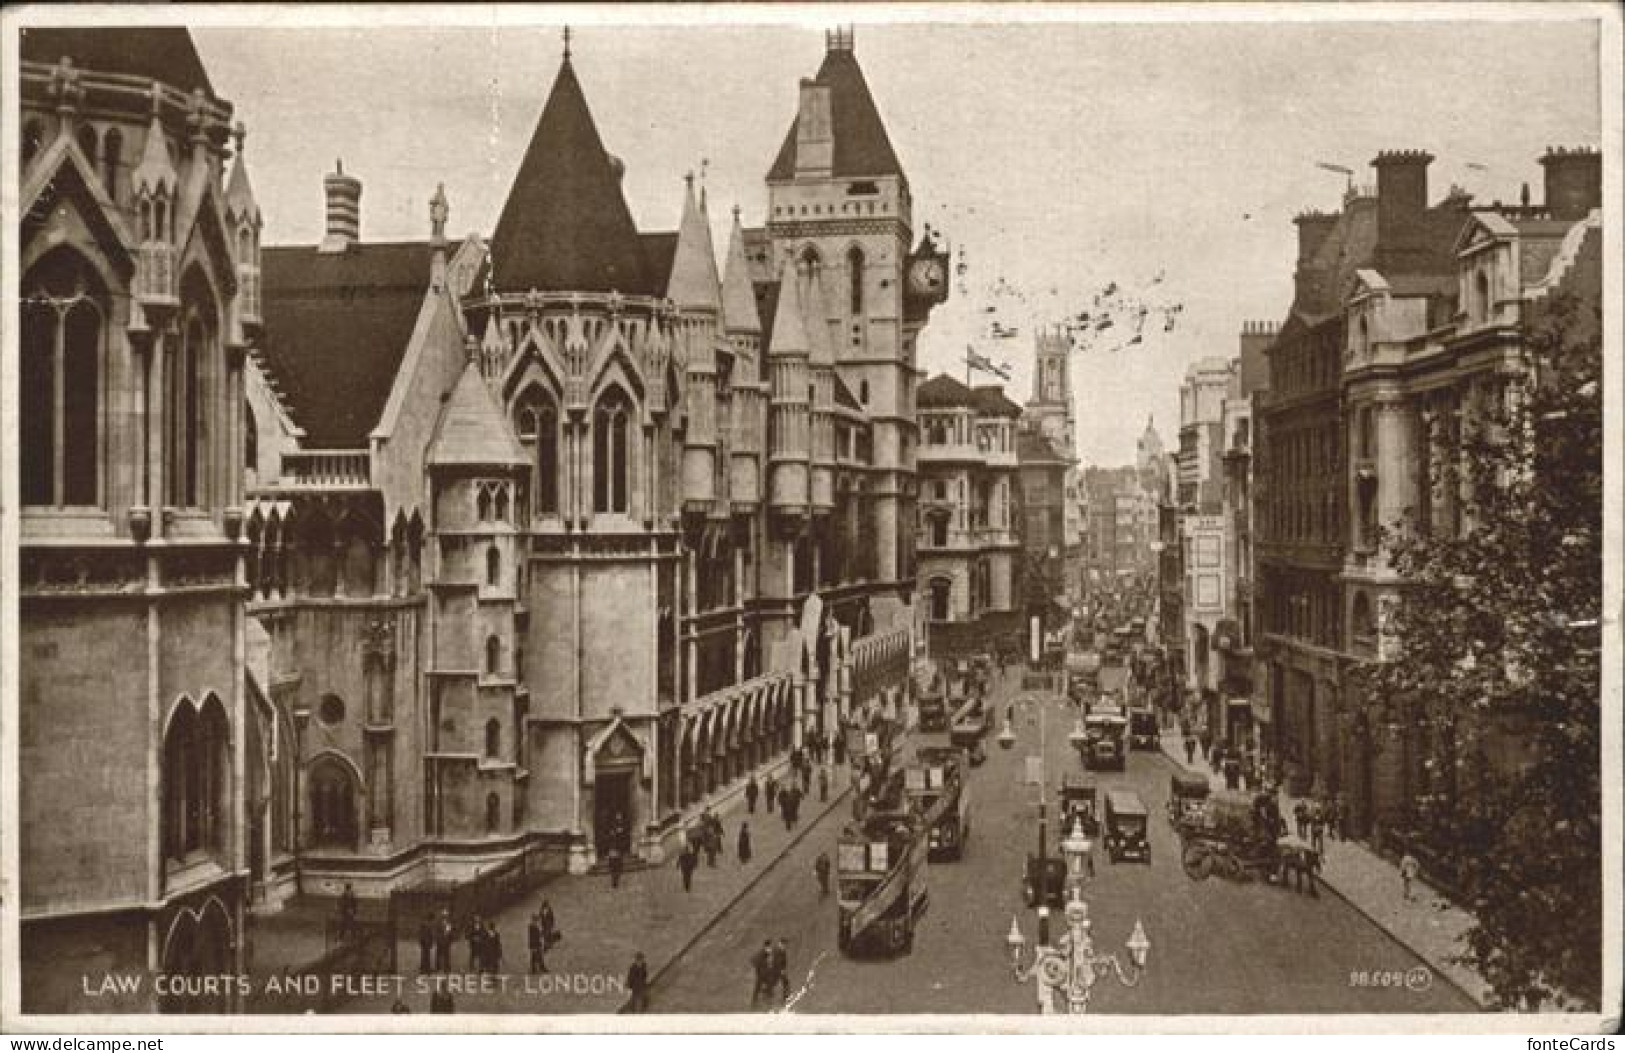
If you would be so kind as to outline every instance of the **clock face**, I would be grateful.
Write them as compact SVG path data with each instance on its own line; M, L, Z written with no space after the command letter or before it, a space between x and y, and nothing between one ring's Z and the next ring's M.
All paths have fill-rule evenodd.
M909 275L912 291L921 296L936 297L940 295L945 285L946 275L945 268L940 259L932 257L916 260L910 265Z

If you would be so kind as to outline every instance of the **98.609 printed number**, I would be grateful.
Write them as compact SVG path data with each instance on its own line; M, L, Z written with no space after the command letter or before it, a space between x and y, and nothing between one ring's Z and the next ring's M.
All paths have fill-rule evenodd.
M1417 966L1407 970L1354 970L1349 973L1348 983L1350 987L1402 989L1414 991L1426 990L1432 986L1433 978L1431 970L1424 966Z

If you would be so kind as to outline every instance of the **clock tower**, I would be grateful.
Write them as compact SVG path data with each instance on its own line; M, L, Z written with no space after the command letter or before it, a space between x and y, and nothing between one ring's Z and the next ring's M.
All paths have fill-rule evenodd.
M800 82L797 114L767 178L770 199L767 228L776 273L788 265L822 288L820 316L811 323L826 326L837 376L868 416L873 428L873 490L879 579L899 585L898 596L912 594L916 427L914 407L916 340L933 307L948 297L947 257L926 237L914 249L910 187L855 57L852 33L839 30L826 35L827 53L816 76Z

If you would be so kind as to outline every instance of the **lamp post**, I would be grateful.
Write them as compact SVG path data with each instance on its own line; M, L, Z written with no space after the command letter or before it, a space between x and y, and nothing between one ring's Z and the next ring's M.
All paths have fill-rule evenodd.
M1136 987L1144 976L1150 943L1139 918L1125 945L1130 963L1125 967L1116 954L1097 954L1092 943L1088 905L1081 897L1081 881L1073 885L1065 910L1067 931L1053 948L1045 943L1041 932L1039 945L1027 954L1027 942L1014 916L1006 941L1010 951L1013 976L1018 983L1034 982L1040 1013L1047 1015L1057 1012L1058 995L1064 996L1064 1012L1074 1015L1086 1013L1096 981L1113 974L1124 987ZM1075 830L1076 839L1068 838L1074 849L1088 840Z

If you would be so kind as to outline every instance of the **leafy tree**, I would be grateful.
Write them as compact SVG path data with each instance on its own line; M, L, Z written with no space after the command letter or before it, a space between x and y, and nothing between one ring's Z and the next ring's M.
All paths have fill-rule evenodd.
M1457 880L1477 921L1468 934L1464 959L1486 977L1503 1007L1523 1009L1572 998L1595 1008L1600 1003L1602 908L1600 775L1600 629L1602 574L1602 365L1599 311L1594 302L1564 296L1525 321L1525 379L1462 418L1460 471L1439 481L1461 498L1461 530L1421 529L1414 515L1382 534L1385 551L1405 585L1381 618L1382 659L1352 670L1367 699L1381 700L1422 746L1425 788L1408 819L1424 850Z

